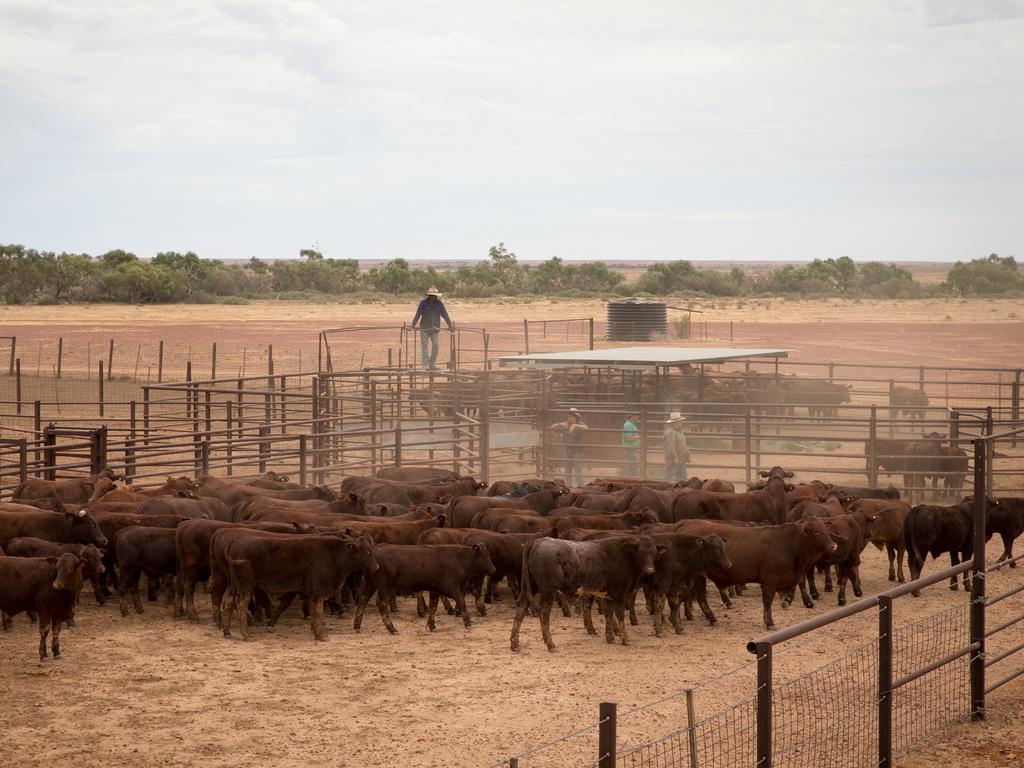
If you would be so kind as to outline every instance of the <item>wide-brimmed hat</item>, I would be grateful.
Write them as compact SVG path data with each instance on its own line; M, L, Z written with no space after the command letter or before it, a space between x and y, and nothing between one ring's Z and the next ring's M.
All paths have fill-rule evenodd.
M425 295L428 296L434 295L433 296L441 297L442 293L438 290L436 286L432 286L426 291Z
M678 422L687 420L679 411L673 411L665 423L670 424Z

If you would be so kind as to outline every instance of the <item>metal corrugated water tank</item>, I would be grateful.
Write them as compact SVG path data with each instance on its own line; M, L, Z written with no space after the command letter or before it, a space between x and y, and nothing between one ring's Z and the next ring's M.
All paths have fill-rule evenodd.
M667 335L667 307L664 302L632 300L610 301L607 305L607 318L606 341L646 341Z

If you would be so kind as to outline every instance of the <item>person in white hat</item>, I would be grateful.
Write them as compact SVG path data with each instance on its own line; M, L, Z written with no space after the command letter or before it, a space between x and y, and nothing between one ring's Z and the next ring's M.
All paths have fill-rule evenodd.
M687 478L687 467L690 457L685 435L682 430L683 423L686 419L679 411L673 411L665 422L664 441L664 448L665 466L664 479L671 482L675 481L684 482Z
M552 425L551 429L563 432L563 443L565 451L565 480L571 487L578 487L582 485L581 461L584 450L583 442L584 434L589 428L577 408L573 407L569 410L565 421Z
M421 346L421 355L424 368L430 370L434 369L438 352L438 343L441 318L445 320L450 331L455 327L441 299L442 295L435 286L431 286L420 303L411 324L414 329L419 323Z

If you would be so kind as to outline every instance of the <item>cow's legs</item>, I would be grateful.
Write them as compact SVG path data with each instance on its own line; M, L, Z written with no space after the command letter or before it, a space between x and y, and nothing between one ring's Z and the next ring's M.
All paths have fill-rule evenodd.
M52 629L51 648L53 658L57 659L61 658L60 643L59 639L62 627L62 623L59 621L54 621L51 617L50 621Z
M561 608L564 617L571 617L572 613L572 604L564 594L559 590L554 594Z
M663 611L666 599L666 595L663 593L652 594L652 602L651 609L653 614L654 624L654 633L656 637L662 637L663 633L664 620ZM677 625L677 621L672 621L674 629Z
M888 581L896 581L897 579L895 567L896 553L896 549L894 545L890 543L886 543L885 546L889 563Z
M418 592L416 597L417 601L417 617L422 618L426 616L427 610L427 605L422 592Z
M855 596L859 598L863 596L863 591L859 571L859 562L850 568L849 575L854 593Z
M806 577L808 584L810 596L814 600L820 599L820 595L817 588L815 578L815 566L811 565L807 570ZM828 585L825 589L825 591L831 591L831 585L829 582Z
M709 624L714 625L717 623L717 619L710 607L707 598L706 579L700 579L695 583L695 588L698 605Z
M539 603L539 613L543 639L549 651L555 651L555 646L551 635L550 626L550 619L553 601L553 596L549 593L541 593Z
M484 617L487 615L485 592L485 586L483 581L480 581L473 593L475 605L479 616Z
M439 600L439 594L436 592L430 592L427 616L427 627L429 631L434 632L436 629L435 616Z
M618 627L618 632L622 645L626 646L630 644L628 633L628 626L625 617L626 610L624 604L620 602L614 605L614 613ZM610 600L605 607L610 614L613 610L613 606Z
M298 593L293 593L284 594L270 613L267 622L267 627L273 629L280 617L291 605Z
M719 588L719 592L722 603L724 604L726 608L730 608L734 607L733 603L726 590Z
M517 602L516 611L510 638L511 651L518 651L520 647L519 640L519 636L521 625L526 613L530 608L530 601L526 590L525 589L520 592Z
M239 633L242 640L248 640L252 639L252 635L249 629L248 622L248 607L252 596L250 591L243 592L236 588L232 588L233 597L232 601L231 612L234 616L239 626Z
M363 585L356 600L356 603L353 624L353 630L357 632L361 631L361 626L366 606L371 596L374 594L375 590L369 580L366 580Z
M905 583L905 576L903 568L906 554L906 549L904 544L901 542L896 546L898 581L900 583Z
M470 628L472 624L472 620L466 605L465 597L460 586L455 591L454 598L457 611L460 611L466 629Z
M959 564L958 556L955 550L951 550L949 554L950 556L951 566L955 566ZM956 575L953 575L950 579L950 585L949 589L952 591L957 591L958 587ZM967 589L967 578L965 573L965 589Z
M44 661L47 657L47 637L50 631L50 625L51 623L49 615L45 615L45 621L42 615L38 623L40 636L39 649L40 659Z
M590 635L598 635L593 623L592 616L592 608L594 601L594 596L586 595L581 598L580 603L586 632Z
M385 595L378 591L377 593L376 602L379 613L384 624L390 634L397 634L398 631L391 619L390 596Z
M1006 533L1001 533L1000 535L1004 546L1004 550L999 559L999 563L1005 560L1012 560L1013 557L1012 552L1013 539ZM1011 561L1009 567L1013 568L1016 567L1016 563Z
M137 575L132 581L129 587L129 591L134 609L137 614L142 614L144 610L140 599L139 588L140 579ZM157 582L147 576L147 589L154 588ZM150 599L155 601L155 595Z
M806 608L810 609L814 607L813 601L808 593L805 581L801 580L799 584L800 591L803 604Z
M762 584L761 589L762 595L764 624L766 629L774 628L775 625L772 614L772 604L776 590L773 585L766 584Z
M832 567L829 565L827 565L824 570L824 592L833 592L832 573Z
M322 598L310 598L310 624L315 640L320 641L326 641L327 635L324 620L324 602Z
M633 590L628 594L626 599L629 610L629 623L633 626L638 626L638 620L635 609L635 605L637 593L637 590Z
M841 565L842 566L837 566L837 605L842 606L846 605L846 588L849 572L847 568Z

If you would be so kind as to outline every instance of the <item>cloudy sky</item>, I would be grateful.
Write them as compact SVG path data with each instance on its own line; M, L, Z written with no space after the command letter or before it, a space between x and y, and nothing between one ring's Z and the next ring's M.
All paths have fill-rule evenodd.
M957 260L993 253L1024 255L1024 0L773 0L422 2L0 0L0 242L96 253L120 246L148 257L159 250L195 250L208 258L285 257L314 244L331 257L476 259L501 240L522 258L791 260L849 255L859 260Z

